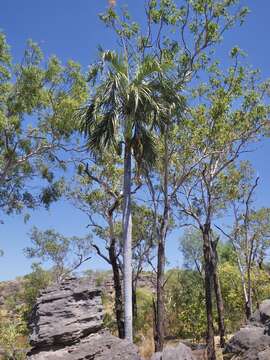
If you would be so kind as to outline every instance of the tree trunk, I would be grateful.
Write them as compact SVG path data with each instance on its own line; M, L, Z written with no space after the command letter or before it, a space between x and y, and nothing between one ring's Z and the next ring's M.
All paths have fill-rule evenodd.
M202 227L203 237L203 248L205 267L205 296L206 304L207 326L207 334L206 338L207 346L207 360L216 360L215 346L214 337L213 314L212 294L213 284L213 276L214 272L213 265L213 257L211 245L211 239L210 235L211 231L210 224L206 224Z
M218 271L218 260L217 247L218 241L214 241L216 242L212 242L212 252L214 256L214 261L213 265L214 271L213 276L214 288L216 297L218 320L220 339L220 347L223 348L225 347L225 330L224 309L224 305L223 300L220 283Z
M246 316L247 320L249 320L252 314L252 294L251 279L250 268L248 268L247 273L247 300L245 308L246 310Z
M133 278L132 285L132 296L133 312L133 321L135 322L137 318L138 309L137 308L137 281L134 279Z
M125 330L125 337L129 342L133 342L133 328L132 305L132 226L131 203L131 150L130 146L126 144L125 148L124 169L124 175L123 198L123 219L122 224L123 228L124 264L124 301L125 299L124 308Z
M156 315L156 331L155 352L159 352L163 350L164 343L165 329L164 331L165 323L165 300L164 293L165 271L165 248L164 239L162 236L158 244L158 248L157 281L157 292Z
M156 331L155 352L161 352L164 346L165 328L165 295L164 291L165 277L165 244L169 221L169 211L168 184L168 132L169 128L167 126L167 130L165 134L164 141L165 152L164 157L164 173L163 184L164 202L164 206L162 220L160 228L157 232L159 236L158 237L158 247L157 270L157 291L156 314Z
M156 348L157 338L157 314L155 298L153 296L152 300L153 322L153 337L155 345L155 349Z
M122 287L121 280L119 265L118 265L115 247L115 238L112 238L109 250L109 255L112 268L113 272L113 276L115 295L115 312L118 330L118 335L120 339L124 339L125 337L124 322L123 301Z
M215 268L213 276L215 293L216 297L217 307L218 316L218 320L220 339L220 347L223 348L225 347L225 330L224 311L224 305L221 290L220 282L218 274L217 269Z
M241 279L241 281L243 292L245 303L245 311L247 321L250 318L251 314L250 310L248 306L248 293L246 285L245 276L243 268L239 257L235 246L234 245L235 254L236 252L238 268L240 273Z

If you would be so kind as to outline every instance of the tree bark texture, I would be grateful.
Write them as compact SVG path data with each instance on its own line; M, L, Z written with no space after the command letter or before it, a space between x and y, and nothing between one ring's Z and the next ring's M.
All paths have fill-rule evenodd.
M215 344L214 337L213 314L212 292L213 288L213 276L214 272L213 263L213 256L211 244L211 231L210 224L205 224L202 229L203 233L203 248L205 267L205 296L206 304L207 326L207 333L206 337L207 349L207 360L216 360Z
M130 146L126 145L125 147L124 170L123 202L123 223L122 221L123 229L124 263L124 308L125 330L125 339L129 341L129 342L133 342L133 327L132 304L132 225L131 202L131 150Z
M125 337L124 320L123 301L123 297L121 280L120 269L117 260L117 258L115 246L115 239L116 238L112 239L109 251L110 260L113 272L113 276L115 295L115 312L117 324L118 331L118 335L120 339L124 339Z

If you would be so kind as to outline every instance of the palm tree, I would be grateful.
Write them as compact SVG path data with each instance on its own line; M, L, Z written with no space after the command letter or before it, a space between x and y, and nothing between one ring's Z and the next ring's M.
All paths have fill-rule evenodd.
M123 196L123 216L122 220L124 255L124 304L125 338L132 342L133 336L132 301L132 216L131 212L132 182L132 157L139 168L143 162L151 165L155 161L156 151L152 129L155 125L155 121L163 110L162 102L157 93L157 75L163 71L162 67L153 57L147 57L139 64L131 66L127 59L111 51L101 52L101 61L90 70L90 80L99 81L97 86L88 106L82 114L82 129L87 136L89 149L95 153L100 153L107 148L113 148L122 153L124 149L124 173Z

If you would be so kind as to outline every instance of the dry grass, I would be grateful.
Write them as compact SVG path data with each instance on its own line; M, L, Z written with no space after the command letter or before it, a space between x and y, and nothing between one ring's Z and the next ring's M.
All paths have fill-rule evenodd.
M140 354L142 358L146 360L150 359L152 355L154 352L154 346L153 333L152 329L149 329L146 335L143 335L142 334L140 343L138 345Z
M139 348L140 354L141 355L143 359L148 360L150 359L154 352L154 344L153 340L152 331L149 331L146 336L142 338L141 344L139 344ZM207 357L206 350L195 350L193 352L197 359L198 360L207 360ZM217 354L217 360L223 360L222 349L220 349L218 345L216 348ZM177 340L168 341L166 344L167 345L173 346L177 346L181 339ZM218 338L215 339L217 345L218 341Z

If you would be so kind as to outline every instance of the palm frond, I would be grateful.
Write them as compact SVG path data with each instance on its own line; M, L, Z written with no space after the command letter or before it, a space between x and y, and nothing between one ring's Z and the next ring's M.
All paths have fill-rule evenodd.
M77 116L78 120L78 125L80 133L81 132L86 136L88 136L93 126L96 121L96 106L95 101L92 101L91 103L83 108L79 111Z
M117 121L118 123L117 115L114 111L104 114L90 131L88 138L87 147L93 152L101 152L105 149L112 147L110 146L115 146L117 139Z
M134 79L134 83L139 84L146 80L148 78L152 76L156 73L158 73L162 71L162 69L160 65L157 60L153 57L151 56L147 56L138 66Z
M114 72L121 73L127 76L128 69L126 61L119 55L114 51L107 50L109 51L103 51L101 54L101 58L104 63L108 63L114 71Z
M144 127L140 126L138 126L135 130L134 136L132 142L132 147L134 156L139 168L144 163L151 167L152 166L154 165L157 157L157 151L155 138L152 133L151 131Z

